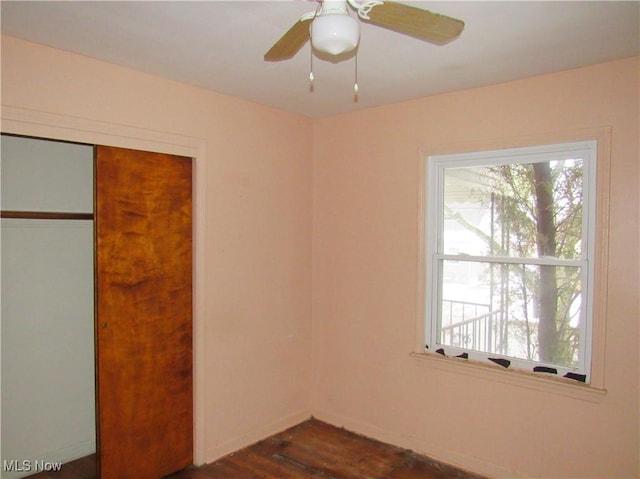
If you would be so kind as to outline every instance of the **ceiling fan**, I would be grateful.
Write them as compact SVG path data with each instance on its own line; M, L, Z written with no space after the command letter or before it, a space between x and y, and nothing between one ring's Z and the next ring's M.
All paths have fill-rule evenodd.
M360 29L358 21L349 14L348 6L356 11L359 18L368 23L439 45L444 44L458 37L464 28L464 22L460 20L396 2L377 0L319 0L319 5L316 11L305 14L280 38L264 56L265 61L279 61L292 58L310 38L313 49L335 56L355 49L359 43Z

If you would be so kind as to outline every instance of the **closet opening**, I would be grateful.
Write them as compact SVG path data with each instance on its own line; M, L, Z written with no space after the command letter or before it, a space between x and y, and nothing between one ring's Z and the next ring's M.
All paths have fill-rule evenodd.
M2 363L2 478L13 479L54 472L63 464L66 479L94 477L108 479L126 468L134 477L156 479L193 463L192 286L191 158L53 140L3 134L1 171ZM152 468L135 466L137 456L151 458ZM150 297L151 307L142 307L144 296ZM157 438L153 441L140 432L144 430ZM141 349L151 352L136 356ZM132 464L119 459L128 456Z

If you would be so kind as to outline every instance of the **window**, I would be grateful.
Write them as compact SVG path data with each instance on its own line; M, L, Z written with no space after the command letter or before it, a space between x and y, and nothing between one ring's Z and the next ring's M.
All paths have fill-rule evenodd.
M589 382L591 352L591 332L595 221L596 141L581 142L428 157L426 243L426 347L428 351L473 360L488 361L504 366L567 377L578 381Z

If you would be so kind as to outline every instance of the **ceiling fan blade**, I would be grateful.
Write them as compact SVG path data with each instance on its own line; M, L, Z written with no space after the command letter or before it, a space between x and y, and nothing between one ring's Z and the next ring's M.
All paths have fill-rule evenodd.
M464 28L464 22L457 19L414 7L386 0L382 5L375 6L369 13L369 22L388 29L439 45L444 44L458 37Z
M294 56L306 42L310 39L309 29L309 25L310 18L303 17L290 28L272 47L264 56L264 61L279 61L288 59Z

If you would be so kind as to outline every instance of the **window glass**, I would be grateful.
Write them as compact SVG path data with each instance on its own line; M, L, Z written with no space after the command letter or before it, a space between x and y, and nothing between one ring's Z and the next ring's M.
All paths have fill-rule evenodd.
M450 168L444 169L444 202L443 249L445 254L459 254L528 257L550 256L567 259L577 259L581 257L583 169L583 159L568 158L561 160L524 164L518 163L489 166Z
M439 344L532 361L539 361L572 368L579 367L582 322L581 307L582 303L580 267L450 261L444 260L443 265L443 277ZM545 304L540 302L541 296L545 296Z

